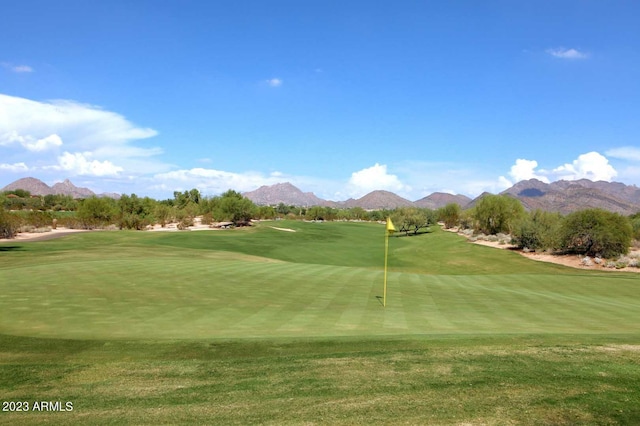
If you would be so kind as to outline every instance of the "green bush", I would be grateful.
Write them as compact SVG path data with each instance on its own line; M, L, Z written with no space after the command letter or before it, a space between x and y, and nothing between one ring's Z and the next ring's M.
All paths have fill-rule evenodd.
M30 211L27 215L25 222L29 225L31 225L37 228L41 228L53 225L52 224L53 216L50 212L38 211Z
M213 215L218 221L230 221L237 225L248 223L254 216L257 209L255 205L251 200L232 190L228 190L219 197L217 197L213 203L214 206Z
M560 227L562 222L562 217L557 213L548 212L537 210L527 215L514 225L512 243L522 249L527 248L531 250L550 249L557 249L560 244L558 236Z
M588 209L569 214L563 222L560 233L561 248L567 252L609 258L628 253L632 241L633 231L629 218L621 215L600 209Z
M0 238L13 238L17 234L19 229L22 224L22 219L18 216L0 209Z
M78 208L77 217L83 228L90 229L98 227L103 227L113 223L117 212L115 200L108 198L91 197L84 200L83 201Z
M460 206L456 203L450 203L445 206L441 208L437 211L438 220L442 221L447 229L457 226L460 222L462 211Z
M496 195L488 194L479 200L474 209L474 218L476 222L476 231L487 234L508 233L512 233L514 225L524 216L525 211L520 201L515 198L505 195Z

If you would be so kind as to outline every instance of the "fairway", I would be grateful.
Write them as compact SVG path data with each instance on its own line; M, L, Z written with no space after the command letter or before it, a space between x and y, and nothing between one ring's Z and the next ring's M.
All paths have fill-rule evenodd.
M330 424L632 424L640 420L640 373L637 361L640 348L640 292L638 274L585 271L529 260L514 252L473 245L460 236L435 228L419 236L390 238L387 307L382 306L384 226L370 223L262 222L248 229L188 232L98 232L69 235L53 241L0 243L0 391L6 401L73 401L73 413L0 413L0 423L38 424L42 422L89 423ZM297 231L287 233L272 227L276 226Z
M438 230L421 236L391 238L388 307L382 308L382 227L370 224L290 222L296 233L281 232L263 224L248 230L171 233L103 232L70 236L62 240L6 246L1 259L0 332L4 334L84 339L139 338L196 339L258 337L307 337L493 333L640 333L637 276L630 274L596 274L531 262L513 253L467 244L463 239Z

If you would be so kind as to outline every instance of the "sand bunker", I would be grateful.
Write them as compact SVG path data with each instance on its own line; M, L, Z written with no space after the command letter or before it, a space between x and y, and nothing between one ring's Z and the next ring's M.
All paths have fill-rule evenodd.
M270 228L282 231L291 232L296 232L298 231L288 228L282 228L278 227L270 226Z

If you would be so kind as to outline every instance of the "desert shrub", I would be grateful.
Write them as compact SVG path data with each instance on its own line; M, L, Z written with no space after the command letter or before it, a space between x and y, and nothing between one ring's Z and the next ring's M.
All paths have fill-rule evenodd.
M148 197L141 198L134 194L129 195L123 194L117 202L118 213L116 218L119 229L131 229L140 230L144 229L149 225L155 222L154 213L155 212L158 202Z
M635 256L631 256L621 255L618 259L617 263L624 264L626 268L627 267L638 267L639 263L639 259Z
M457 203L450 203L445 206L437 210L437 219L443 222L447 229L457 226L460 222L462 211L460 207Z
M615 264L615 268L618 269L622 269L627 267L628 266L628 262L624 261L617 261Z
M558 235L562 220L559 214L537 210L526 215L514 225L514 233L512 243L520 248L528 248L534 250L545 249L556 249L560 246Z
M136 214L130 213L126 213L119 216L118 221L118 225L119 229L143 230L151 223L150 219L141 216Z
M109 198L104 198L92 197L84 200L80 205L77 212L77 217L82 228L91 229L98 227L103 227L113 223L117 212L115 202L116 201Z
M274 219L276 216L276 211L273 207L269 206L258 206L256 214L258 218L263 219ZM335 212L335 216L338 217L344 218L345 211L344 209L340 210L333 209ZM331 216L331 212L329 212L329 216Z
M211 225L213 222L213 217L211 213L206 213L202 215L201 220L201 224L206 225Z
M462 229L473 229L474 225L473 211L467 210L461 212L461 214L459 220L459 228Z
M234 222L234 224L248 223L254 216L256 211L256 206L251 200L243 196L238 192L232 190L228 190L219 197L216 197L213 202L214 207L213 214L217 220Z
M633 238L640 241L640 213L637 213L629 217L631 221L633 232Z
M83 227L82 221L75 216L63 216L65 217L61 217L57 218L57 226L60 227L65 227L71 229L82 229Z
M165 204L158 204L155 208L154 215L158 223L164 228L166 224L172 221L174 216L172 208Z
M572 213L565 218L560 231L561 247L567 252L592 256L599 255L605 258L609 258L628 253L632 238L632 227L628 217L600 209L588 209Z
M194 225L194 221L192 217L186 215L180 219L177 225L178 230L182 230L189 229L187 228Z
M20 228L22 224L22 219L18 216L0 209L0 238L13 238L18 233Z
M496 234L502 232L507 233L511 233L515 224L525 213L524 209L520 201L515 198L504 195L495 195L489 194L479 200L474 209L474 218L476 222L476 230L489 234Z
M25 220L27 224L34 226L36 228L41 228L53 225L52 224L53 216L50 212L38 211L30 211L27 215Z

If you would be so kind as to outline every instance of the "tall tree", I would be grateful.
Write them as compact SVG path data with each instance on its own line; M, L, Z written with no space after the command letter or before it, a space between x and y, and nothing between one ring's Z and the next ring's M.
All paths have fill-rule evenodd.
M214 204L215 204L214 216L217 220L230 221L237 225L240 224L246 224L252 219L256 211L256 206L252 201L233 190L228 190L219 197Z
M444 222L445 228L449 229L458 225L460 221L461 211L461 207L456 203L449 203L443 207L438 210L438 219Z
M474 218L476 221L476 229L486 234L511 233L513 226L524 214L524 209L520 201L512 197L505 195L495 195L489 194L480 199L476 205L474 211Z

